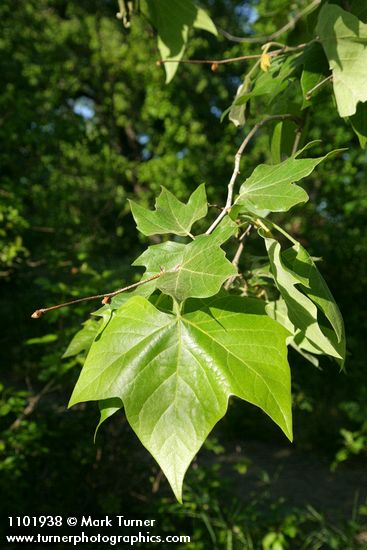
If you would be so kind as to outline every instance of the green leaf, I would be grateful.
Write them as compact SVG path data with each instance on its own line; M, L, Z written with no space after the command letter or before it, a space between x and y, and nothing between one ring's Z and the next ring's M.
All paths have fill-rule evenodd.
M144 298L134 297L118 310L98 340L94 342L70 400L69 406L84 401L117 398L122 400L129 423L143 444L157 461L167 477L178 500L181 501L183 479L188 466L214 426L226 413L229 396L235 395L259 407L275 421L288 437L292 438L291 415L290 376L285 342L288 332L265 314L263 301L235 297L188 301L185 313L177 316L160 312Z
M319 43L312 43L304 53L304 66L300 81L302 90L303 100L302 109L310 105L313 97L321 91L322 87L321 87L313 93L312 98L308 99L307 96L308 92L323 81L327 76L329 72L329 66L323 50Z
M326 4L320 10L316 32L319 36L333 74L333 84L339 116L343 117L355 115L358 101L367 102L367 24L360 21L357 17L334 4Z
M32 339L27 339L25 343L27 345L42 345L50 343L57 341L58 337L56 334L51 334L51 333L40 337L30 338Z
M357 106L356 114L349 118L352 125L353 129L359 140L361 148L365 148L367 141L367 102L365 103L359 103Z
M249 79L245 77L244 81L238 88L233 102L229 110L229 120L234 123L234 125L238 127L244 125L246 120L245 114L246 108L246 103L241 105L237 104L238 100L243 97L247 97L251 87L251 83Z
M294 70L296 65L295 60L295 56L287 56L289 57L279 56L272 60L269 71L265 72L260 72L252 85L250 75L246 75L243 83L238 88L233 103L222 115L221 121L228 112L229 118L236 126L243 126L246 119L246 107L249 100L257 97L264 96L268 104L272 103L277 96L284 91L288 84L286 80Z
M282 256L285 263L297 276L302 286L302 289L307 295L319 308L324 314L329 321L336 335L338 342L340 342L345 338L343 318L337 305L324 279L315 264L312 258L301 244L297 244L283 252Z
M140 286L131 291L126 291L118 294L112 298L110 303L104 305L97 310L91 313L91 315L104 318L100 329L102 330L116 310L120 307L132 297L137 296L142 296L149 299L156 289L156 281L154 280L144 284ZM141 277L141 282L148 278L146 272L142 278Z
M164 64L166 75L166 83L170 82L176 73L178 66L178 62L183 56L187 42L190 28L194 27L208 31L216 36L217 32L216 28L211 19L203 9L198 7L190 0L148 0L147 2L150 18L158 33L158 46L162 59L172 61Z
M323 279L311 259L300 245L294 247L292 253L295 258L290 269L289 265L289 252L284 255L281 251L280 244L275 239L266 237L261 230L259 234L264 237L267 250L275 283L287 307L287 317L295 328L293 332L287 323L281 323L289 330L295 334L294 342L301 348L318 354L323 353L338 359L343 363L345 359L345 343L343 322L339 311ZM322 312L332 325L333 331L327 329L321 321L318 309ZM304 285L306 279L308 286Z
M261 165L257 166L249 178L247 178L240 188L240 193L235 202L235 205L243 205L242 211L250 211L254 208L258 210L268 210L273 212L286 211L297 204L308 201L308 195L305 190L293 183L309 175L314 169L320 163L336 153L338 151L334 151L322 157L311 159L299 159L294 156L276 165ZM298 156L302 151L297 153Z
M292 154L292 151L295 137L295 133L297 129L297 125L291 120L283 120L285 121L280 121L275 124L270 142L270 146L271 158L274 165L280 163Z
M102 325L102 320L89 319L84 323L82 328L75 334L68 346L62 357L66 358L74 356L82 352L87 352L91 346L93 341L97 335Z
M200 235L193 241L186 245L169 241L162 244L150 246L132 265L141 265L146 267L145 277L149 277L160 272L162 267L167 271L162 276L155 280L156 287L166 294L168 294L178 301L182 301L190 297L202 298L212 296L218 292L225 280L237 273L235 268L225 257L225 253L220 247L223 235L215 232L211 235Z
M313 354L321 354L321 352L316 349L308 341L303 335L299 338L301 331L295 327L288 317L288 310L285 301L281 298L277 300L269 302L266 306L266 312L270 317L278 322L289 331L289 335L287 339L287 344L294 348L297 352L310 362L317 368L319 365L319 359ZM297 340L301 341L297 345Z
M155 211L149 210L132 201L130 203L133 216L140 232L147 236L158 234L172 233L178 235L185 236L190 235L190 231L194 222L206 216L207 212L207 202L204 183L193 192L187 204L182 203L169 191L163 187L161 192L156 200Z
M238 224L234 221L227 215L223 219L217 227L213 231L212 235L217 241L219 245L220 245L227 241L227 240L238 232Z
M124 406L120 398L110 398L108 399L104 399L99 401L100 419L95 430L94 437L94 442L96 441L96 437L100 427L104 422Z
M297 55L288 57L280 55L272 59L269 71L265 72L261 71L254 82L252 90L247 93L243 90L235 99L233 105L236 106L244 105L252 98L264 96L268 104L272 103L278 95L284 91L288 84L287 80L294 71L297 65L296 59L301 56L298 53Z

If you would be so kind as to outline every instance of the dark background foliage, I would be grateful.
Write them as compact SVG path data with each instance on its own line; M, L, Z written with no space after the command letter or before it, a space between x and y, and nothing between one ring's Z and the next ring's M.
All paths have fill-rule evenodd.
M162 69L156 66L157 53L154 32L145 18L134 17L128 32L116 18L116 1L32 0L0 3L1 145L0 216L1 358L0 435L1 506L4 517L12 514L125 513L157 516L162 531L181 531L193 536L192 548L301 548L361 548L365 532L366 494L365 464L367 443L365 358L367 321L365 314L367 238L365 228L367 205L366 156L347 122L339 118L329 94L321 95L312 107L307 139L322 139L319 152L346 146L346 153L321 167L303 183L312 198L306 206L278 218L316 257L322 257L321 269L344 315L348 340L347 374L339 374L337 366L325 359L318 370L296 355L290 354L293 377L295 442L292 446L259 410L234 400L225 419L221 421L188 474L184 508L176 505L154 462L135 437L121 413L114 417L103 427L95 445L92 436L99 415L94 404L84 404L67 411L66 405L82 363L81 358L60 360L67 343L95 306L88 304L53 312L36 323L29 314L38 307L117 288L140 277L129 265L150 241L136 233L127 198L151 205L162 184L183 200L202 182L206 183L210 204L223 204L236 150L246 129L258 120L258 113L252 112L244 131L218 119L231 101L241 78L248 68L246 63L229 65L213 73L207 66L181 66L173 82L166 87ZM268 34L281 27L289 15L290 3L277 0L248 1L208 0L203 3L218 26L234 34ZM191 37L186 57L220 58L255 52L257 45L239 44L198 31ZM263 130L247 149L242 175L249 173L259 162L269 160L269 132ZM261 244L251 237L246 248L251 255L265 255ZM307 30L302 22L287 38L297 43ZM299 0L290 7L295 12L307 3ZM241 269L250 268L245 254Z

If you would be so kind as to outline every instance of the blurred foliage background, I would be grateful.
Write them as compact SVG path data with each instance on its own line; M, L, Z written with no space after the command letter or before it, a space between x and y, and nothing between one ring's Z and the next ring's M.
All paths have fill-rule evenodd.
M127 198L151 205L162 184L183 200L201 183L205 181L211 205L223 204L235 152L245 132L258 120L258 112L252 112L244 129L237 129L220 115L229 105L248 66L245 62L227 65L212 73L209 66L182 65L172 83L165 86L163 70L154 63L158 57L153 29L144 18L134 17L128 31L116 17L117 3L113 0L30 0L0 3L0 72L3 84L0 91L0 283L1 287L0 482L2 514L111 513L156 517L160 532L191 534L192 542L185 548L262 549L267 550L336 548L345 550L367 547L366 457L367 446L366 317L365 312L367 235L365 229L367 208L366 151L361 149L348 123L339 118L329 95L319 95L312 107L307 139L321 139L320 152L347 146L347 152L324 165L303 182L311 198L309 204L278 219L315 256L324 259L319 265L345 317L349 351L346 374L339 374L336 365L325 359L319 371L290 351L293 378L295 442L292 446L263 414L248 404L234 400L225 419L219 423L188 474L184 506L176 504L154 461L142 447L120 413L103 426L95 445L92 436L99 415L93 403L66 410L68 399L82 364L81 358L60 359L70 339L94 307L86 304L53 312L36 322L29 317L36 308L95 293L107 292L140 278L129 265L150 241L136 233ZM202 2L219 28L238 36L272 33L306 5L306 1L260 0L207 0ZM190 39L187 58L222 58L257 52L258 45L234 42L196 30ZM269 161L269 133L264 129L247 150L241 175L246 176L260 162ZM306 23L302 21L282 39L294 44L302 39ZM251 256L264 256L261 243L250 237L246 248ZM249 269L244 255L242 270Z

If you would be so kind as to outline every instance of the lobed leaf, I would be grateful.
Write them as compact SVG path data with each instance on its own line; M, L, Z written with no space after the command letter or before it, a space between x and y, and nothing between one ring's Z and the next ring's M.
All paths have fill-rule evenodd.
M156 200L155 211L149 210L132 201L130 203L133 216L137 225L138 230L146 236L170 233L183 236L190 235L190 231L193 223L207 215L207 202L204 183L193 192L187 204L182 203L169 191L163 187L161 192Z
M308 201L308 195L305 190L293 183L296 182L310 174L318 164L334 155L338 151L333 151L323 157L304 159L300 159L293 156L282 162L276 165L258 165L253 172L250 177L245 180L240 189L240 193L235 201L235 205L242 205L240 211L267 210L274 212L286 211L296 205Z
M166 272L155 281L157 288L179 301L183 301L189 297L205 298L217 294L225 280L237 273L236 268L226 259L224 251L220 247L223 235L215 232L211 235L200 235L193 241L186 245L169 241L162 244L150 246L132 265L141 265L146 267L145 278L160 272L163 266Z
M217 298L210 300L189 300L185 313L174 315L161 312L144 298L134 297L118 310L100 337L93 344L70 400L69 406L84 401L118 398L122 401L129 423L143 444L157 461L167 477L178 500L181 501L183 479L188 466L214 426L225 414L230 396L235 395L259 407L275 421L288 437L292 439L290 377L285 340L288 334L286 330L266 315L262 301L248 298Z

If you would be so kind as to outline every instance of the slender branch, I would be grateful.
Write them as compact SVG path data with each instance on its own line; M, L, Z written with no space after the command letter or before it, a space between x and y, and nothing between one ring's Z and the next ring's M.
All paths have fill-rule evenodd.
M250 233L252 230L252 224L249 224L245 231L242 234L239 239L240 242L244 240ZM236 263L235 265L237 265Z
M232 262L233 266L235 266L237 269L238 267L240 258L242 253L244 249L244 243L242 240L239 245L235 255Z
M238 270L239 262L241 256L244 249L244 241L247 236L248 236L252 229L252 225L250 223L249 225L243 233L239 239L239 245L232 261L232 265ZM224 286L224 287L227 291L233 282L238 276L239 275L234 275L227 280Z
M294 116L289 114L284 114L282 115L272 115L263 119L263 120L256 124L247 135L240 146L235 156L234 169L228 185L228 190L226 203L224 208L218 216L213 222L206 232L206 234L210 234L231 209L234 189L235 182L240 172L240 163L242 155L249 142L259 129L265 124L274 120L283 120L291 118L295 119Z
M11 431L16 430L20 426L22 421L28 416L32 414L34 410L37 406L42 396L48 393L54 389L54 383L52 380L46 384L39 393L29 398L27 406L24 409L16 419L10 426L9 428Z
M159 278L166 273L175 272L181 266L177 265L171 271L167 271L162 267L160 273L154 275L146 279L130 285L109 293L102 294L85 297L74 300L64 303L52 306L45 308L38 309L30 316L33 318L37 318L41 317L44 313L64 307L87 301L102 299L104 304L109 302L111 298L121 293L138 287L149 282Z
M202 60L198 59L183 59L179 60L173 59L163 59L156 62L158 66L168 63L193 64L208 64L216 66L218 65L241 61L255 59L260 59L263 54L253 54L249 55L245 55L237 57L222 59L213 59L209 60L205 59ZM280 54L284 54L289 53L300 50L305 48L309 43L305 43L293 47L287 46L268 52L269 56L274 57Z
M332 80L332 75L330 75L324 79L317 84L312 88L306 92L305 97L308 100L310 100L312 96L312 94L320 88L322 87L330 81Z
M244 249L244 243L240 242L239 246L233 259L232 263L234 267L238 268L239 260L242 253ZM237 275L233 275L225 282L224 287L225 290L228 290L234 281L239 275L240 274L235 274Z
M298 245L299 244L297 240L295 239L281 227L274 222L270 220L266 220L271 223L271 224L275 229L281 233L291 242L296 245ZM268 229L267 229L268 231L270 230Z
M221 34L229 40L234 42L243 43L259 43L272 41L285 33L289 30L293 29L299 20L310 12L320 4L322 0L315 0L312 2L292 18L282 27L270 35L269 36L247 37L242 37L234 36L223 29L216 27L220 34Z
M291 153L292 157L297 152L300 142L302 136L302 132L303 128L300 126L296 129L294 142L293 144Z

